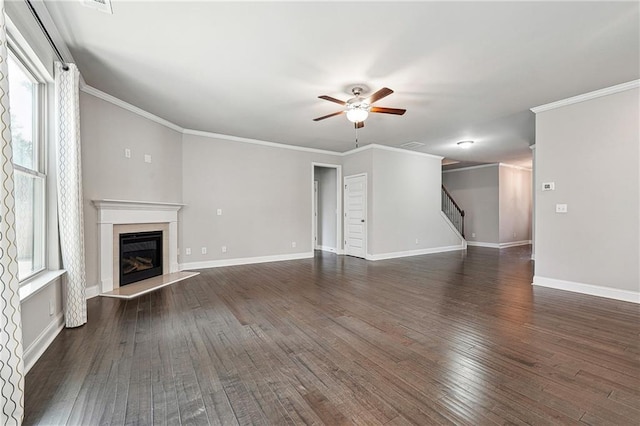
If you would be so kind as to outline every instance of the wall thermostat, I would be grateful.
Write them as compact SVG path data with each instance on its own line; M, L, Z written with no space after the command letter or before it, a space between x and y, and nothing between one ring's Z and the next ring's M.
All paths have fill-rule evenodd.
M550 191L555 190L555 183L553 182L542 183L542 191Z

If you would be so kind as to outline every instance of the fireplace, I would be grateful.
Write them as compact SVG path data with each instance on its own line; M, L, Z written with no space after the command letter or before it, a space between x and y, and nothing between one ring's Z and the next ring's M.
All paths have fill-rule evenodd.
M120 287L120 234L127 233L138 233L156 231L161 231L163 236L162 247L162 275L179 271L178 258L178 212L183 206L183 204L158 202L114 200L103 199L101 200L92 200L98 211L99 267L99 288L95 290L96 294L108 293Z
M120 275L119 285L121 286L163 274L163 235L162 231L123 233L119 235L119 265Z

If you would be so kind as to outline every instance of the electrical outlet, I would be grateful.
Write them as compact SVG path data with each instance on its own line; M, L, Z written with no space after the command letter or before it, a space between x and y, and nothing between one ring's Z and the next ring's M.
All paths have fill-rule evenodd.
M471 235L474 239L476 237L476 233L472 233Z
M191 255L191 249L189 248L185 248L185 255Z
M201 254L207 254L207 249L206 247L202 247L201 250Z
M513 234L514 239L516 237L517 235L517 234L515 231Z
M566 213L568 212L568 208L567 204L556 204L556 213Z
M218 208L220 209L217 209L217 215L220 216L222 215L222 209Z
M131 158L131 150L129 148L125 148L124 152L125 156L125 158Z
M419 239L417 238L416 237L415 242L416 245L419 244Z
M226 253L227 251L227 246L222 246L221 251L223 252L221 253Z
M50 299L49 302L49 315L52 316L55 312L55 308L53 299Z
M144 162L147 163L152 163L152 156L149 154L145 154L144 157Z
M292 242L291 244L292 248L296 248L296 242Z

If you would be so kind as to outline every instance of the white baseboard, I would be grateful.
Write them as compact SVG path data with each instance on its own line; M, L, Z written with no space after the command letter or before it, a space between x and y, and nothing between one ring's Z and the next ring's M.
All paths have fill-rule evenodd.
M589 295L613 299L635 303L640 303L640 292L631 291L575 282L556 279L538 276L534 276L532 285L551 288Z
M524 240L520 241L516 241L512 242L502 243L499 244L499 248L506 248L520 246L525 245L529 245L533 242L530 240Z
M395 252L379 254L367 254L365 259L373 261L397 258L439 253L453 251L464 250L466 245L462 244L460 245L439 247L406 251L399 252Z
M24 362L25 374L29 372L29 371L50 345L64 327L64 315L61 311L44 330L40 334L29 347L24 349Z
M319 246L315 248L318 250L325 251L333 253L337 253L337 252L336 248L325 246Z
M86 287L85 291L85 295L86 299L90 299L99 295L100 293L100 286L101 285L97 284L93 286Z
M243 258L227 259L207 261L186 263L180 264L180 271L185 270L202 269L251 264L271 262L291 260L295 260L313 258L315 254L312 252L303 252L305 253L300 253L255 257Z
M492 243L476 241L467 241L467 245L470 246L480 247L493 248L499 249L500 245L497 243Z
M492 243L476 241L467 241L467 246L473 246L491 248L495 248L499 249L532 244L532 240L522 240L524 241L519 241L503 243Z

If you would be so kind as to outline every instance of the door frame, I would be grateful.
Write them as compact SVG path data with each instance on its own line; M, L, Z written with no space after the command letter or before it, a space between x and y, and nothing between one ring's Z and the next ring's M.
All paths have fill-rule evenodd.
M363 246L364 250L364 254L363 259L369 259L368 242L368 226L369 222L368 217L368 192L369 188L368 175L365 171L364 173L358 173L353 175L345 176L344 179L344 188L346 189L347 181L347 179L360 177L364 177L365 184L364 201L364 205L363 214L365 222L364 233L364 242ZM346 210L346 200L347 194L346 190L343 193L345 210L342 216L344 226L346 227L347 221L345 220ZM346 250L345 241L343 241L343 253L347 255ZM345 240L347 233L345 229L344 234Z
M335 164L315 162L311 162L311 177L310 181L311 191L311 247L315 249L314 232L314 221L315 221L313 208L315 195L314 193L315 167L331 168L336 170L336 254L344 254L343 230L342 199L342 166Z
M318 189L319 185L317 179L316 181L314 175L314 192L313 211L313 215L314 219L313 226L314 235L313 239L314 243L313 249L315 250L319 249L318 240Z

